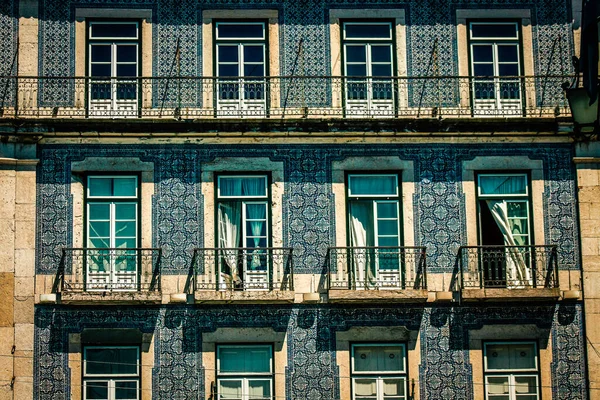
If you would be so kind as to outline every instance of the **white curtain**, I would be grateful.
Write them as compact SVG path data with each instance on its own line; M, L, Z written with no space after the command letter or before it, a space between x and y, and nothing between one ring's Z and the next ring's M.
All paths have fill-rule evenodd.
M230 202L228 203L220 203L218 208L219 236L219 247L231 249L239 247L241 215L241 202ZM238 259L236 250L222 250L223 254L223 258L230 270L230 274L221 272L222 276L229 285L233 282L237 284L241 283L240 276L240 272L238 269Z
M249 222L251 233L253 237L253 248L259 248L261 240L264 236L262 234L266 221L266 204L246 204L246 217L251 220ZM252 250L252 255L249 267L251 270L264 269L265 265L262 263L260 258L261 250L255 249L257 250Z
M372 202L353 202L350 207L351 221L351 235L352 259L353 271L355 282L358 282L366 287L370 284L375 284L374 258L372 254L373 249L356 249L357 247L374 246L372 231L374 222L373 217Z
M513 287L523 287L532 285L532 280L530 270L527 265L519 248L506 248L506 259L507 283ZM506 201L487 200L486 202L498 227L503 235L505 246L517 246L508 218L508 209Z

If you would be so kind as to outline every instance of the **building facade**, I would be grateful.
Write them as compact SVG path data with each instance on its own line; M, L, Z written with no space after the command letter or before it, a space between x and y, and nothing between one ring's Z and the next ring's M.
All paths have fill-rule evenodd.
M568 0L509 1L493 0L333 1L11 0L0 3L0 68L1 230L0 397L19 399L585 399L598 397L598 359L594 353L593 310L594 275L582 285L582 271L592 271L600 248L594 210L598 181L596 156L584 153L574 132L561 84L573 74L570 58L576 51L578 9Z

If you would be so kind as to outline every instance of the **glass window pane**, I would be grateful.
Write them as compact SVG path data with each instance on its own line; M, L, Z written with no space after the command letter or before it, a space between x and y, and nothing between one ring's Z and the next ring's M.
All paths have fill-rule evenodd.
M131 249L132 248L136 248L136 239L134 238L116 238L115 241L115 247L118 248L124 249L125 248Z
M264 45L244 45L244 62L257 62L261 63L264 62Z
M239 75L239 66L237 65L233 65L225 64L227 65L219 64L218 67L218 76L225 77L238 77Z
M486 24L473 23L471 26L471 38L518 38L517 24L512 23L506 24Z
M89 225L89 234L90 238L97 238L99 237L104 238L108 238L110 235L110 224L107 220L106 222L90 222Z
M88 191L89 196L101 197L108 196L112 195L112 178L106 178L90 177L88 181L89 187L89 193Z
M92 23L91 26L91 38L137 38L137 24L133 23L129 24L107 23Z
M532 344L516 344L510 346L511 352L511 369L536 369L536 361L535 346Z
M138 348L86 348L85 355L85 375L93 374L100 375L127 374L137 374L138 352Z
M115 381L115 400L126 399L138 399L137 392L138 392L137 381Z
M135 220L136 218L137 204L127 203L115 203L115 220Z
M271 394L271 380L252 380L254 379L248 381L249 393L249 399L261 399L270 398Z
M394 247L398 247L399 245L399 241L397 237L378 237L377 243L377 246L384 247L389 246Z
M391 57L391 45L387 45L383 46L379 45L372 45L371 48L371 62L382 62L391 63L392 58Z
M405 393L404 379L383 379L383 386L384 396L395 396L404 397Z
M526 218L528 213L528 202L522 201L507 201L507 209L509 218Z
M359 372L400 372L404 370L404 354L401 346L357 346L359 345L353 347L353 351L354 371Z
M494 75L493 66L492 64L479 64L479 63L473 65L473 75L476 76L492 76Z
M527 180L525 175L479 175L479 189L481 195L501 195L505 194L514 195L527 195Z
M223 177L219 177L219 191L220 196L251 197L267 197L266 177L262 176L252 177Z
M397 195L397 175L351 175L349 178L349 196L384 195Z
M217 23L217 38L220 39L243 38L250 39L250 38L257 39L264 39L264 24L260 23L254 24L227 24Z
M493 62L493 47L490 45L472 45L472 57L474 62Z
M378 218L398 218L398 202L377 202L377 210Z
M372 65L372 76L390 76L392 75L392 71L391 64L378 64L376 65Z
M378 235L397 235L398 233L398 224L396 220L379 220L378 223Z
M220 398L229 399L241 399L242 395L242 380L219 380L219 392Z
M137 62L137 45L117 45L117 62Z
M485 352L488 370L493 370L510 369L510 354L508 349L506 345L498 344L490 344L486 346L486 352Z
M111 62L111 45L91 45L91 62Z
M518 49L517 45L498 45L498 62L518 62Z
M89 217L88 215L89 220L110 220L110 203L89 203L88 205Z
M509 376L495 377L488 376L487 378L486 387L487 393L491 395L502 395L509 394Z
M367 76L367 71L366 64L352 64L350 65L346 65L346 75L349 76Z
M271 371L271 346L221 346L219 349L219 368L221 373L256 373L263 372L267 373Z
M346 55L346 62L352 62L352 63L356 62L365 63L366 61L366 45L345 45L346 52L345 57Z
M94 381L85 381L85 389L86 399L93 400L108 400L108 382Z
M537 378L534 376L515 376L515 391L517 395L522 394L537 394Z
M347 23L344 25L345 35L345 39L391 39L391 24L388 23L384 24L367 24Z
M519 71L518 64L499 64L498 66L498 70L499 76L517 76L519 75Z
M375 379L355 379L354 384L355 394L358 396L375 396L377 392L377 383Z
M244 76L247 77L263 77L264 75L264 65L260 64L245 64L244 67Z
M133 177L128 178L114 178L114 196L125 196L132 197L136 196L137 188L137 179Z
M136 235L136 224L135 220L130 222L116 222L115 225L115 236L123 238L124 237L135 237Z
M119 77L133 77L137 76L137 65L133 64L118 64L117 67L117 71L116 76Z
M107 238L101 239L95 238L91 238L87 241L89 242L89 247L92 248L96 249L101 248L110 248L110 240Z
M218 45L218 62L239 62L239 57L238 46Z

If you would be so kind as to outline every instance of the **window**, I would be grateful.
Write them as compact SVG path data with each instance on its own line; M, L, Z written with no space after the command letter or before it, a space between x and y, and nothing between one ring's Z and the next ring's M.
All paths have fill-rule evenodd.
M138 257L136 249L138 245L138 219L139 199L138 176L88 176L86 193L87 245L85 251L86 257L86 290L137 290L138 284Z
M268 175L217 175L218 246L221 250L217 259L221 274L226 278L226 286L232 285L240 289L268 289L270 280L269 271L269 219L270 215L269 180Z
M88 73L91 78L89 89L89 112L90 116L100 117L105 116L137 116L139 91L138 78L140 69L139 62L139 48L140 44L139 23L135 22L113 21L109 22L88 22L88 46L89 58Z
M407 399L406 392L406 349L404 344L352 344L352 371L352 391L354 400L364 399L375 400L400 400Z
M264 116L266 111L266 96L265 87L266 65L266 28L264 22L217 22L215 26L216 66L216 74L219 78L218 83L217 113L221 116Z
M394 116L394 94L392 77L393 73L393 45L392 22L343 22L343 47L344 61L345 89L346 114L360 116Z
M480 172L477 176L477 190L479 214L479 237L481 246L488 246L482 256L484 278L486 286L500 286L529 285L532 281L530 266L530 252L528 247L531 243L530 209L529 194L529 176L524 173L494 174Z
M218 399L234 399L239 400L262 399L272 399L273 387L273 349L271 345L218 345L217 350L217 365Z
M515 22L470 22L469 27L469 34L471 65L472 85L474 109L481 114L488 112L493 115L496 110L503 110L501 115L506 115L509 109L509 114L522 115L522 90L519 77L522 70L520 57L520 33L519 24Z
M534 400L539 399L539 379L537 349L536 343L532 342L502 343L493 342L484 344L484 367L486 400Z
M104 400L139 399L140 375L140 354L139 347L129 346L110 347L96 346L86 346L84 350L83 381L84 400L99 399Z
M357 288L373 286L387 287L397 287L401 285L402 279L402 272L400 268L399 250L400 242L400 219L398 174L369 175L365 174L348 174L348 192L349 232L353 281Z

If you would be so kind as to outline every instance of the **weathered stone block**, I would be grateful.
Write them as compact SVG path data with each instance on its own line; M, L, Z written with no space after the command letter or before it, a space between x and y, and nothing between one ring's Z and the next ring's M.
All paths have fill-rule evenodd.
M598 170L594 169L590 169L578 168L577 173L577 182L579 186L598 186L599 180Z
M14 375L17 377L33 377L33 351L21 351L17 350L14 354L15 357L14 362Z
M35 223L32 221L15 221L15 249L33 249L35 246Z
M15 296L33 296L35 292L34 291L35 280L34 277L15 277L15 288L14 292Z
M15 324L14 328L15 332L15 345L17 350L22 351L33 351L34 325L35 324Z
M36 187L36 177L34 171L18 171L16 178L16 203L28 203L30 204L35 203Z
M20 221L35 221L35 204L28 203L28 204L22 203L24 204L16 204L15 209L15 220Z
M591 256L598 255L599 255L599 245L600 239L598 238L588 238L584 237L583 239L582 237L582 255L586 256L591 255Z
M587 187L580 187L579 194L579 201L586 203L584 202L590 203L596 201L599 197L600 199L600 186L590 187L585 186Z
M600 236L600 225L597 221L591 220L582 220L581 223L581 237L588 238L595 237L599 238ZM600 197L600 193L599 191L599 195Z
M14 300L14 323L19 324L34 324L34 296L29 296L27 297L16 297Z
M35 273L35 250L30 248L31 249L21 249L15 250L15 277L33 277Z
M14 283L14 275L8 272L0 273L0 326L5 327L11 327L14 322L14 307L13 303Z

